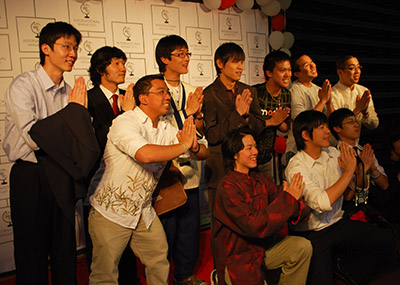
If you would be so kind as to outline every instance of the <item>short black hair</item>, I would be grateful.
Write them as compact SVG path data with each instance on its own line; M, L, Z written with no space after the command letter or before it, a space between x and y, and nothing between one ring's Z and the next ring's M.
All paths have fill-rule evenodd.
M160 39L157 44L155 52L156 59L159 69L160 72L163 73L166 71L166 65L162 62L161 58L166 58L170 60L171 58L171 52L179 48L188 48L188 45L186 41L181 37L177 35L169 35Z
M290 57L290 61L293 74L295 72L300 72L300 67L297 62L298 59L303 56L307 54L302 53L298 53L296 54L295 54Z
M278 50L277 51L273 51L266 55L264 61L263 66L263 70L266 78L268 78L267 74L266 73L267 70L271 72L273 72L273 70L275 67L277 63L285 61L290 61L290 58L288 54L282 51Z
M251 135L255 139L256 139L255 135L248 126L244 126L246 127L242 127L235 129L231 130L224 139L221 146L222 153L225 167L231 170L234 170L235 164L235 155L244 148L242 139L247 135Z
M116 47L104 46L95 51L91 58L90 62L91 64L89 70L90 78L94 86L97 86L101 84L101 77L105 72L107 67L111 62L112 58L124 59L122 60L126 61L127 59L126 54L120 49Z
M349 109L347 108L340 108L331 113L328 119L329 128L334 137L339 141L339 137L337 133L334 129L334 127L338 127L342 128L343 126L343 122L346 118L351 117L356 115Z
M151 74L153 75L148 75L144 76L137 81L133 88L134 97L136 102L136 105L139 106L140 104L139 96L143 94L148 94L148 93L152 86L152 81L158 79L164 81L164 78L162 74Z
M296 142L297 150L305 150L305 142L302 136L302 132L305 131L309 134L310 138L313 139L313 130L324 124L327 124L327 116L323 113L318 111L312 110L308 110L300 113L295 119L293 123L293 134Z
M49 23L44 27L42 29L40 33L39 40L40 62L41 65L43 66L45 62L45 55L42 51L41 46L45 44L49 45L52 50L54 48L54 44L59 38L67 36L74 36L78 46L82 39L81 33L74 27L70 24L62 21L55 22Z
M344 70L346 67L346 63L349 59L354 58L356 57L352 55L345 55L343 56L342 56L336 59L335 63L336 69L337 70Z
M217 74L217 75L221 75L221 71L217 64L217 60L220 60L223 65L224 66L230 59L240 61L244 61L245 59L245 54L243 50L238 44L232 42L228 42L220 45L215 52L214 58L214 62Z

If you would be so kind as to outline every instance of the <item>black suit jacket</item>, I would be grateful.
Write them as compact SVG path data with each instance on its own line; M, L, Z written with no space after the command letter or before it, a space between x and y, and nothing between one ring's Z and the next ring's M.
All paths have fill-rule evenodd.
M69 103L66 107L55 114L38 121L34 124L29 132L30 135L40 148L35 154L40 165L43 169L58 204L72 225L75 223L75 204L77 199L85 197L87 188L87 178L98 158L100 152L92 127L89 114L86 108L76 103Z
M100 148L101 154L103 154L107 140L107 135L113 119L116 117L110 104L108 99L102 91L99 86L96 86L88 91L88 109L91 116L93 120L92 124L95 131L95 134ZM120 94L125 94L125 90L119 89Z

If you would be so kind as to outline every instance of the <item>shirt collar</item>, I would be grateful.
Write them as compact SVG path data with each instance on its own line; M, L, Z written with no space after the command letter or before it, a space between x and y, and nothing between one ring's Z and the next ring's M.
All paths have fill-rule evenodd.
M149 116L145 113L143 111L140 107L135 107L137 108L134 108L133 112L135 112L137 117L138 118L140 123L144 124L148 123L148 122L152 124L152 122ZM161 128L165 129L169 121L166 117L167 116L160 116L159 118L158 127L156 128Z
M45 90L48 91L53 88L55 88L60 89L65 87L65 82L63 77L58 87L55 83L54 83L50 77L44 69L42 65L40 65L37 70L37 73L43 85Z
M115 94L119 96L119 88L116 89L118 90L114 93L113 93L105 87L104 86L100 84L99 87L108 99L111 100L113 95Z
M315 164L319 163L322 164L326 161L332 156L329 151L329 148L323 148L320 156L318 159L314 159L303 150L299 151L299 157L300 161L304 161L303 162L308 168L312 168Z
M357 139L356 138L356 143L354 147L352 148L356 148L360 151L364 150L363 149L363 147L359 144L359 140ZM339 139L337 146L338 150L339 148L339 147L342 143L341 139L340 141ZM350 144L349 147L352 147Z
M215 81L215 87L219 90L224 90L225 92L228 91L232 91L235 95L238 88L238 84L237 83L239 82L236 82L234 88L232 89L227 89L225 85L224 85L220 79L220 77L218 77Z
M337 84L338 86L338 88L343 90L347 90L351 91L350 87L341 83L339 80Z

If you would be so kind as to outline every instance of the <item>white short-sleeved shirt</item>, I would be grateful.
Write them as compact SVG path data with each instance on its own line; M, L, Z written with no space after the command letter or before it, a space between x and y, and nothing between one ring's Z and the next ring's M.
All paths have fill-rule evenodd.
M125 112L115 119L110 129L104 155L99 168L93 178L89 188L90 202L92 206L106 218L122 226L135 229L138 223L140 216L142 216L147 228L149 228L156 215L155 211L151 205L153 192L161 175L166 163L152 163L144 164L135 160L135 154L139 149L147 144L167 145L178 144L176 136L178 130L165 118L161 116L157 128L154 128L151 119L138 107L133 110Z
M343 214L342 208L343 196L341 196L331 207L329 198L325 190L337 182L337 180L341 177L342 173L337 160L341 153L334 147L323 149L319 158L315 160L304 151L300 151L294 156L290 160L285 172L289 184L296 173L300 172L303 177L303 181L305 185L302 196L311 210L309 221L300 222L292 227L297 231L320 230L333 224L342 218Z

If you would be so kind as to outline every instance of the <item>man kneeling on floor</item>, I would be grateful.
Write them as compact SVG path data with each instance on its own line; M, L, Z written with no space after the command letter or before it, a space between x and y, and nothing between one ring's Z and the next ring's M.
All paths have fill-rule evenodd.
M264 284L265 276L265 269L271 269L282 268L279 284L305 284L312 253L312 248L309 241L301 237L280 235L278 232L285 228L288 221L296 222L308 216L308 208L300 198L304 187L301 175L297 173L289 186L285 181L283 188L275 185L270 178L263 174L259 174L252 170L257 166L257 156L258 152L254 136L248 128L240 128L229 132L222 146L224 160L231 171L224 177L218 187L214 214L215 232L214 237L216 248L216 266L218 274L218 284Z
M89 230L93 243L93 258L89 284L118 284L118 274L117 265L123 251L128 243L135 254L145 266L147 284L168 284L169 264L167 257L168 247L163 227L151 204L153 192L164 169L167 161L183 155L187 158L197 159L202 156L207 150L204 145L198 144L196 136L196 128L191 117L186 119L183 128L179 132L164 116L170 107L171 97L162 75L150 75L140 78L133 89L137 107L133 110L125 112L114 119L108 135L108 139L100 166L92 180L90 188L90 202L93 208L89 215Z
M345 280L347 284L367 284L378 267L392 252L395 245L395 240L393 235L387 231L367 223L342 218L343 214L342 206L343 194L348 187L356 168L356 160L355 151L345 143L341 144L340 152L335 148L330 146L329 139L330 131L328 127L326 115L318 111L310 110L299 114L294 121L293 132L298 151L296 155L292 157L286 169L286 176L289 181L294 181L300 171L306 186L302 194L311 211L309 220L294 225L294 230L311 241L313 248L313 253L308 280L310 284L336 285L334 278L334 267L336 275ZM333 257L339 251L347 253L341 260Z

